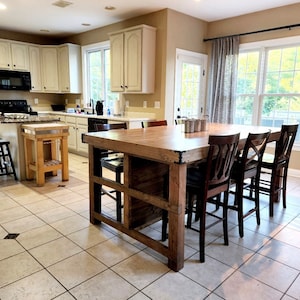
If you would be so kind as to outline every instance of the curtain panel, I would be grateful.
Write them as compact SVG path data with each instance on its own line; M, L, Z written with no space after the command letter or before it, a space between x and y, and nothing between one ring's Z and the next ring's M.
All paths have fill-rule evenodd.
M239 36L233 36L231 37L227 37L214 40L212 46L212 51L210 67L209 94L209 112L211 121L221 123L233 123L233 117L236 95L237 72L238 64L239 42Z

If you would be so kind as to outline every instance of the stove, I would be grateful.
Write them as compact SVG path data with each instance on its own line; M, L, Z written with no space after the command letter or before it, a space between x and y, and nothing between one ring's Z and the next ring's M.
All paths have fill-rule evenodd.
M6 118L17 119L22 119L28 118L29 115L37 115L37 113L32 111L31 107L27 104L27 100L0 100L0 114Z

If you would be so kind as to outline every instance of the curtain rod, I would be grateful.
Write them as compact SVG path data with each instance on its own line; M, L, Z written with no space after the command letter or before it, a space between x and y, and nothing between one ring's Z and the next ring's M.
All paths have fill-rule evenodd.
M280 30L284 29L288 29L290 30L295 27L299 27L300 25L300 24L293 24L291 25L290 25L278 27L266 29L255 31L243 33L231 35L220 37L211 38L203 39L204 42L209 41L215 40L219 39L224 38L235 36L241 36L254 34L266 32Z

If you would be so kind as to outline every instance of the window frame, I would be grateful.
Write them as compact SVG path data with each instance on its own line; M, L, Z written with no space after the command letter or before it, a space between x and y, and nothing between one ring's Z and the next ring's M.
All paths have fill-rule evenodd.
M266 93L264 93L264 88L266 77L265 71L267 66L267 62L266 55L268 50L279 48L286 48L295 46L300 47L300 36L295 36L293 37L289 37L255 42L240 44L239 51L240 53L254 51L258 51L259 53L258 69L257 80L257 84L256 93L252 96L254 96L254 103L252 121L252 125L259 125L261 120L262 114L262 105L263 97L269 95ZM294 144L295 149L300 150L300 143L295 141L295 146Z
M87 45L81 47L82 61L82 80L83 92L84 106L87 107L90 105L88 81L87 62L87 56L89 52L91 52L99 50L105 50L110 49L110 44L109 40L101 42L100 42Z

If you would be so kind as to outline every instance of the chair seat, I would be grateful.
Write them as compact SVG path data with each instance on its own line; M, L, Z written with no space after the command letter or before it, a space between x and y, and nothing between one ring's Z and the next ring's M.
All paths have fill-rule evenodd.
M117 172L122 173L123 171L123 155L117 155L117 156L110 157L112 156L102 158L101 161L101 166L106 168L114 172Z

